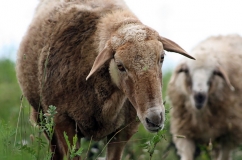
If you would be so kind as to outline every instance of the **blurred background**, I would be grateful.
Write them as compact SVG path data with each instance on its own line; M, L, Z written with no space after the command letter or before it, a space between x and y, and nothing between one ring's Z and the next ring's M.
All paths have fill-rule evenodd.
M17 83L14 66L15 68L16 53L20 43L32 19L35 8L39 1L37 0L6 0L1 2L0 7L0 96L0 144L0 158L5 157L4 159L12 159L15 153L23 150L26 154L16 155L15 159L35 159L33 155L36 148L25 145L30 143L31 134L35 136L39 134L35 127L30 126L29 114L30 108L25 99L21 103L21 92ZM242 35L242 0L125 0L127 4L142 22L147 25L158 31L160 35L170 39L177 43L188 52L200 42L210 36L215 35L238 34ZM141 125L139 131L128 145L125 154L126 159L148 159L149 153L139 145L145 143L151 139L153 135L146 132ZM182 56L175 53L167 53L165 59L163 67L164 75L164 80L163 95L165 96L167 83L170 77L171 71ZM161 152L166 159L175 160L174 150L166 150L170 143L170 135L168 130L166 136L162 142L158 144L154 154L154 160L161 159ZM89 141L84 141L84 146L89 145ZM168 115L167 124L169 130L169 117ZM202 159L208 159L205 155ZM169 108L168 103L165 108ZM105 144L96 144L102 146Z
M158 31L160 35L170 39L176 42L188 52L197 44L202 40L212 35L224 35L234 33L242 34L242 1L240 0L162 0L125 0L130 9L139 17L142 22ZM35 8L38 3L38 0L8 0L6 1L2 1L0 7L0 18L1 22L0 29L0 58L8 58L15 60L17 48L20 42L27 29L28 26L32 18ZM166 57L165 63L163 68L166 70L172 68L182 56L170 52Z

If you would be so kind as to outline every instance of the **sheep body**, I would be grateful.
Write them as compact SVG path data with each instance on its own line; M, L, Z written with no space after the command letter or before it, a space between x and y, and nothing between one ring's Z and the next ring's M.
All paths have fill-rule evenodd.
M148 131L155 132L162 128L164 124L164 107L162 102L161 87L161 80L162 76L161 72L162 58L164 56L163 49L179 53L191 58L184 50L175 43L159 35L156 31L142 24L138 19L128 8L123 1L109 0L81 0L65 1L54 0L52 1L42 0L36 10L36 12L27 32L21 43L18 53L17 65L16 70L19 83L24 95L27 99L33 108L33 116L35 121L39 122L38 116L40 111L45 113L50 105L56 106L57 113L54 118L55 125L53 137L51 139L51 148L54 153L53 159L61 159L67 154L68 150L63 134L65 130L71 143L73 135L77 134L78 138L87 137L97 140L107 137L110 142L107 148L107 159L120 159L125 143L114 143L121 141L128 141L131 136L136 132L139 122L135 121L137 115ZM78 142L77 146L81 146Z
M111 79L107 79L109 75L108 67L100 71L101 73L96 75L96 79L90 79L87 83L84 75L87 75L97 55L95 48L98 48L93 38L96 30L97 20L100 16L96 13L91 13L86 5L70 4L53 5L50 13L42 14L36 18L29 30L28 36L23 41L19 53L19 58L24 54L26 62L20 58L18 64L17 71L20 70L18 75L20 84L27 84L29 85L22 86L24 94L28 99L36 111L39 111L38 104L42 95L41 100L43 104L50 104L54 101L56 106L63 106L62 108L57 107L57 112L60 114L67 114L61 112L68 110L68 116L75 120L80 119L80 122L83 123L85 136L89 136L92 135L96 140L105 137L102 135L95 135L101 133L108 135L99 130L109 130L112 125L104 128L102 127L94 126L96 123L92 116L101 114L101 110L94 109L98 106L96 96L104 101L113 94L111 93L118 89L112 85ZM76 107L71 107L80 102L87 105L91 102L86 102L87 97L94 104L83 108L89 111L81 111ZM113 96L112 99L123 99L124 96L119 92ZM43 110L45 113L49 105L43 105ZM70 93L71 93L80 97L69 97ZM78 71L71 68L78 68L81 70L78 74ZM27 73L31 74L31 77L25 77ZM27 65L28 61L36 64ZM95 129L100 132L91 133ZM44 75L45 67L48 72ZM36 37L33 41L30 36ZM21 52L22 50L30 52L31 53ZM41 23L45 24L38 24L37 20ZM78 24L83 27L78 28ZM83 91L85 96L81 96ZM95 93L99 95L93 95L92 93ZM80 42L82 45L77 46ZM59 76L59 80L55 78ZM35 84L39 81L39 85ZM60 99L57 103L56 99ZM93 113L94 110L98 113ZM48 81L44 79L45 76ZM82 21L78 22L81 18ZM71 21L65 21L69 19ZM79 33L85 33L80 35ZM82 53L76 53L80 51Z
M240 123L242 119L242 102L241 98L242 90L242 82L241 84L242 70L238 69L242 67L242 38L237 35L230 35L226 36L221 36L211 37L202 42L191 51L191 53L196 59L196 61L182 60L178 65L175 70L168 87L168 96L172 105L171 116L171 132L173 136L173 140L178 150L178 155L180 155L182 160L192 160L198 143L208 145L210 142L218 145L214 145L216 151L213 157L219 160L225 160L230 158L230 151L240 144L242 140L242 123ZM175 136L183 134L186 138L182 139Z

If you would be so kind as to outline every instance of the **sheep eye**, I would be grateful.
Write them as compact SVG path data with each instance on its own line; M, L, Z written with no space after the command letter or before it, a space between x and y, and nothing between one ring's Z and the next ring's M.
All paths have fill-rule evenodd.
M125 70L124 66L121 64L117 64L117 69L118 67L119 71L124 72Z
M222 73L218 71L214 71L213 74L219 76L223 77L222 76Z
M211 86L212 82L211 78L210 78L207 83L208 86Z
M160 61L160 63L163 63L164 59L164 55L162 55Z
M178 74L179 73L183 72L187 74L188 73L188 69L184 68L180 68L182 69L178 70Z

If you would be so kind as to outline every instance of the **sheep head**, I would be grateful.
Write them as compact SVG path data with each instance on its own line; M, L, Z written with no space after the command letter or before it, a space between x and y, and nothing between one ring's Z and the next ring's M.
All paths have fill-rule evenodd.
M175 70L175 73L171 79L170 83L174 83L177 88L179 85L181 92L182 90L183 94L188 95L191 103L194 109L199 110L203 109L207 104L208 100L211 95L216 93L221 94L223 88L225 87L229 87L232 92L234 89L230 82L228 75L221 65L218 64L215 59L211 60L208 56L206 60L206 55L203 55L202 58L200 56L196 56L197 60L196 59L196 63L190 61L186 61L177 66ZM223 85L226 84L226 86Z
M168 39L159 36L157 32L145 26L141 25L127 24L116 31L107 42L103 50L99 53L87 78L87 79L108 60L110 60L110 64L109 69L111 78L114 84L123 92L134 107L140 120L148 131L155 132L163 128L165 117L165 110L162 99L162 73L161 69L164 58L164 50L176 52L191 58L180 46Z

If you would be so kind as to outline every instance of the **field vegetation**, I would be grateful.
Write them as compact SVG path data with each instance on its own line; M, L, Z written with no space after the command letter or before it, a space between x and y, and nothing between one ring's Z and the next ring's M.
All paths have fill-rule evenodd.
M43 135L44 130L50 134L53 134L53 117L55 114L55 106L50 106L48 114L42 113L42 121L41 125L38 125L33 122L30 115L31 107L21 93L16 77L14 62L8 59L1 59L0 62L0 160L49 160L51 156L51 152L49 150L49 143ZM169 115L170 107L168 103L166 103L166 128L156 134L152 134L146 131L141 124L138 131L128 143L125 150L123 158L125 160L150 160L148 159L157 160L174 160L178 159L175 153L175 149L173 145L171 145L171 136L169 132L169 124L170 120ZM76 155L81 155L83 160L93 160L99 157L105 156L106 140L95 142L90 139L82 139L81 144L82 146L80 150L75 150L75 146L69 146L70 153L69 155L70 159ZM166 94L166 90L167 84L171 75L171 72L166 72L163 76L163 95L165 100ZM196 160L209 160L208 152L209 146L201 146L200 148L202 151L200 157ZM242 159L240 148L239 148L234 152L233 159L236 160Z

